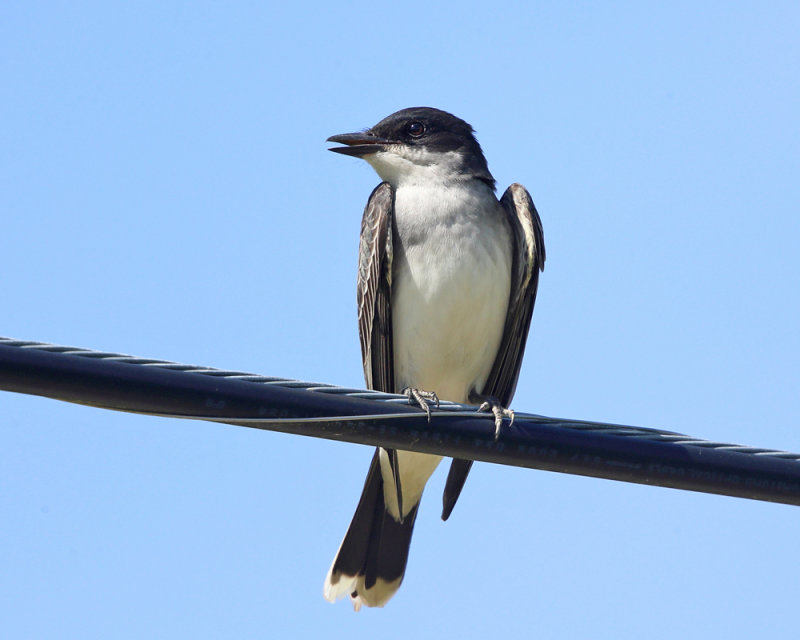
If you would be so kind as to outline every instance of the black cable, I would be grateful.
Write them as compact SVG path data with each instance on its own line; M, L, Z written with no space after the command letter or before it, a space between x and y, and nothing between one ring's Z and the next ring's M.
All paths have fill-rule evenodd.
M789 504L800 505L800 454L706 441L667 431L544 417L518 413L513 426L505 426L495 441L492 415L475 414L474 409L445 402L429 423L424 412L408 405L403 396L310 383L54 345L0 338L0 390L36 395L108 409L155 415L204 420L371 445L379 445L448 456Z

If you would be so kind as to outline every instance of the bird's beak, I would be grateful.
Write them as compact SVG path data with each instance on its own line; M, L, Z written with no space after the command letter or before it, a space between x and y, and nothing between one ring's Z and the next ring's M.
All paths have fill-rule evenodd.
M363 157L384 150L386 145L391 143L389 140L383 139L376 136L370 130L363 132L351 133L335 135L328 138L327 141L347 145L343 147L334 147L329 150L334 152L356 157Z

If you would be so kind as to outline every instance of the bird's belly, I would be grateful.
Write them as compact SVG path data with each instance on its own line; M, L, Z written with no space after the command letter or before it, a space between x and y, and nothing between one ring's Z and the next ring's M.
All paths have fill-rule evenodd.
M398 257L393 280L392 316L394 341L395 377L398 388L413 387L437 393L440 398L457 402L467 402L471 389L481 391L491 369L501 341L509 301L511 261L508 233L497 233L492 241L476 228L474 237L457 243L444 241L433 234L423 242L407 249Z

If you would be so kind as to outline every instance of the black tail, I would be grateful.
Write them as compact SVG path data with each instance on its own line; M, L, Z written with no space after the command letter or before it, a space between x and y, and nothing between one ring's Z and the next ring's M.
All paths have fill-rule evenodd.
M400 586L405 571L418 505L414 506L401 523L394 519L385 508L383 480L380 467L379 453L376 449L367 477L362 494L352 521L326 579L324 594L330 602L349 594L357 610L363 604L370 606L383 606Z

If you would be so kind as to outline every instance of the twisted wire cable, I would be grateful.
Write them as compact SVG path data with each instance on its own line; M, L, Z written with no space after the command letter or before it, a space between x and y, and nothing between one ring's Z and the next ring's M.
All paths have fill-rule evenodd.
M444 401L432 409L431 421L420 408L409 405L407 396L173 362L164 360L0 337L0 390L32 394L109 409L177 418L204 420L373 445L380 445L464 458L648 484L800 505L800 454L758 447L706 440L667 430L549 417L517 411L514 426L505 426L496 440L492 415L476 413L476 407Z

